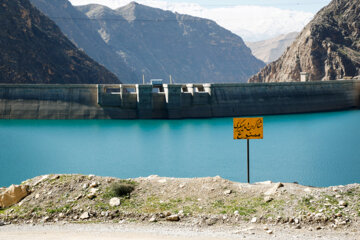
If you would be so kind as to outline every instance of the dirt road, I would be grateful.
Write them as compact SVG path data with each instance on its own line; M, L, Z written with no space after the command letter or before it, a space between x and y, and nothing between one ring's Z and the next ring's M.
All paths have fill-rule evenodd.
M259 224L250 224L234 227L225 226L219 227L208 227L202 228L187 226L183 226L155 224L136 224L128 223L126 224L68 224L64 225L60 224L38 225L12 225L0 227L0 240L7 240L82 240L120 240L124 239L131 240L203 240L223 240L244 239L249 240L272 239L286 240L293 239L308 239L347 240L360 240L360 230L348 228L348 229L335 230L325 229L319 230L297 229L281 226L270 226Z

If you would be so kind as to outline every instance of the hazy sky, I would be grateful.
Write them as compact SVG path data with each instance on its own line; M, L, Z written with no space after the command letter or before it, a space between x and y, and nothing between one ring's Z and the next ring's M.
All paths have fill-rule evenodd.
M330 0L179 0L175 1L157 0L139 0L136 2L146 5L185 14L211 19L215 21L220 25L241 36L246 41L255 41L262 40L274 37L280 34L288 33L294 31L299 31L311 20L315 13L325 6L330 3ZM132 0L70 0L73 5L83 5L91 3L102 4L114 9L128 4Z
M229 7L241 5L252 5L270 7L274 7L282 9L294 10L299 11L303 11L315 13L330 2L330 0L179 0L177 1L166 1L169 2L177 2L196 3L204 7L209 8Z

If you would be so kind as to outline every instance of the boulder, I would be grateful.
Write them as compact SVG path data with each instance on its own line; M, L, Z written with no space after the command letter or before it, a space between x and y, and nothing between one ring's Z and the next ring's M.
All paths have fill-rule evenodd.
M91 200L95 198L96 198L96 194L91 193L87 195L87 198Z
M81 214L80 219L86 219L90 218L90 216L88 212L83 212L85 213Z
M154 216L150 218L149 221L150 222L157 222L156 217L154 217Z
M338 202L340 203L338 205L343 207L347 207L348 205L348 203L342 200Z
M229 189L227 190L226 190L223 192L225 196L226 195L230 195L232 192L233 191Z
M278 189L284 186L283 184L279 182L280 183L277 183L272 187L265 192L264 194L267 196L272 195L276 193Z
M211 226L217 223L218 222L218 218L214 217L212 217L206 220L206 224L209 226Z
M90 185L91 188L95 188L99 186L101 184L97 181L93 181Z
M111 207L120 206L121 203L119 198L115 197L113 198L111 198L109 202L109 204Z
M180 219L180 217L176 214L172 215L171 215L167 217L166 218L167 221L179 221Z
M19 202L20 201L30 193L29 188L27 185L12 185L0 194L0 208L6 208L11 206Z
M90 188L90 191L89 189L90 194L96 194L97 193L99 189L97 188Z
M265 202L267 203L272 201L273 199L273 197L269 196L265 196L264 199Z

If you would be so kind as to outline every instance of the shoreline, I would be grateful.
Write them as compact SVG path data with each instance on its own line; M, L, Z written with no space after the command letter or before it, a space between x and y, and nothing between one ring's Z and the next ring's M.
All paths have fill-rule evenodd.
M287 240L296 237L303 239L329 239L360 240L360 183L322 188L310 187L292 183L274 183L269 181L250 184L234 182L218 177L194 178L176 178L160 177L155 175L131 179L120 179L109 177L100 177L92 175L66 174L53 174L40 176L24 181L21 186L28 186L30 193L18 203L10 207L0 210L0 239L34 240L44 236L48 240L66 239L71 240L89 240L96 239L111 240L115 239L170 240L203 240L221 239L225 240L242 239L258 240L271 238L282 240ZM114 183L129 184L134 187L129 196L115 197L109 193ZM114 204L113 198L120 200ZM5 191L0 189L0 194Z
M304 186L294 183L273 183L269 181L251 184L234 182L218 177L194 178L167 178L154 175L147 177L128 179L120 179L109 177L100 177L92 175L60 174L39 176L25 181L21 184L29 189L28 195L15 205L0 210L0 222L7 224L42 224L63 222L68 223L118 223L123 221L127 222L150 223L164 223L189 224L200 227L207 226L233 226L250 223L286 225L300 229L304 227L337 229L360 225L360 184L341 185L324 188L320 188ZM113 188L119 188L116 192L127 191L122 195L114 196ZM0 189L1 194L6 189Z

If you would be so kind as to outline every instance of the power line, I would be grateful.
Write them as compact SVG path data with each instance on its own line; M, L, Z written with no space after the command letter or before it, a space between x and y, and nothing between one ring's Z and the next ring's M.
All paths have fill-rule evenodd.
M70 20L80 20L89 21L87 20L96 21L118 21L129 22L129 20L122 18L90 18L70 17L55 17L47 16L51 19ZM135 19L130 21L150 22L176 22L180 20L176 19L145 19L133 18ZM194 18L195 19L181 19L181 21L202 21L204 20L213 21L210 19L190 16Z

